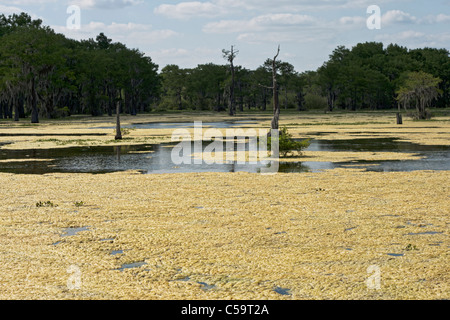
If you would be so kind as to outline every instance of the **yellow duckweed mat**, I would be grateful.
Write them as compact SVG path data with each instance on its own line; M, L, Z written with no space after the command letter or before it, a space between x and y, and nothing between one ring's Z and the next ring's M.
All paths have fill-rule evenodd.
M17 175L0 173L1 206L0 211L0 299L450 299L449 249L450 172L377 173L343 169L316 173L280 174L269 176L246 173L199 173L168 175L141 175L134 172L101 175L79 174Z

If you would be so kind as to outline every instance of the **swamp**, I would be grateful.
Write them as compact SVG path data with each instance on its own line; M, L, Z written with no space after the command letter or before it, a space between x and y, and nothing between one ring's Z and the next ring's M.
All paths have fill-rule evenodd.
M267 176L260 173L261 164L239 164L233 162L176 166L170 161L174 144L170 137L175 129L193 130L194 121L203 120L204 129L251 128L258 129L270 128L270 118L263 114L245 114L233 118L206 113L124 116L122 122L125 134L122 141L114 141L114 117L91 118L75 117L70 121L48 120L37 126L9 122L0 124L0 193L2 197L0 233L1 261L3 268L1 298L16 299L236 299L449 299L449 268L448 270L450 193L450 116L437 117L431 122L406 120L402 126L395 125L395 115L388 113L357 113L350 118L343 114L288 114L281 118L280 125L287 127L296 140L310 139L310 145L299 155L280 158L279 172ZM372 286L378 278L379 287Z

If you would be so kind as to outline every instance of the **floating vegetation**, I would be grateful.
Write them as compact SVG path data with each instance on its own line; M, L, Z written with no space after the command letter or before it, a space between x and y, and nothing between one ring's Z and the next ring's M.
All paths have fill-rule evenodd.
M84 205L84 202L82 201L75 201L74 205L77 207L80 207Z
M2 281L1 299L117 299L260 300L301 298L310 299L449 299L448 262L448 215L450 211L449 192L450 171L372 172L363 169L328 168L323 172L263 174L241 172L211 173L204 172L142 175L134 171L103 174L45 172L41 175L0 173L0 193L3 199L0 214ZM407 123L401 129L387 125L371 125L354 128L330 127L302 127L301 123L313 122L302 115L285 121L299 123L299 127L290 127L290 132L299 137L307 136L311 129L337 132L321 135L323 145L330 145L327 141L352 137L372 131L383 138L394 137L421 141L431 145L448 144L447 133L450 123L437 123L437 129L419 128L417 123ZM334 161L358 161L367 157L372 160L411 160L410 150L405 148L406 153L378 151L304 151L303 156ZM15 142L1 148L0 153L22 148L28 151L15 157L23 160L37 144L35 138L7 137ZM68 269L72 265L78 265L82 273L81 291L67 291ZM366 281L372 274L366 271L374 264L380 267L382 290L367 290ZM139 130L129 133L134 139L153 135L170 136L171 130ZM18 132L59 131L61 127L20 127L3 129ZM60 206L57 211L44 201L36 207L35 201L50 198ZM76 202L94 203L98 211L86 204L75 214L74 206ZM56 148L54 142L42 142L41 148ZM332 122L332 116L318 117L318 122ZM97 146L113 138L106 136L98 138ZM342 145L332 144L340 148L348 146L345 140ZM54 159L44 152L41 158ZM76 130L75 125L69 125L67 130ZM354 119L363 123L369 119ZM2 154L3 159L15 159ZM132 151L146 151L135 147Z
M408 244L405 249L407 251L409 251L418 250L416 246L411 244Z
M36 203L36 207L57 207L59 206L50 201L47 201L45 202L40 201Z

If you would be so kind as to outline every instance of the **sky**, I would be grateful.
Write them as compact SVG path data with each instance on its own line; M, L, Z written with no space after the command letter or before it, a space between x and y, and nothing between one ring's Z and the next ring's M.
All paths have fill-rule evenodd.
M281 49L279 59L292 64L298 72L316 70L325 62L336 47L342 45L350 48L361 42L381 42L386 46L393 42L410 49L428 47L450 49L450 0L430 0L426 1L412 0L296 0L201 0L191 1L169 0L158 1L134 0L0 0L0 13L7 14L26 12L34 18L42 19L44 24L51 27L57 32L78 40L95 38L101 31L115 42L121 42L150 56L160 69L169 64L176 64L183 68L192 68L205 63L227 64L222 54L223 49L230 50L232 46L239 51L234 64L254 70L276 54L278 45ZM379 10L372 10L375 5Z

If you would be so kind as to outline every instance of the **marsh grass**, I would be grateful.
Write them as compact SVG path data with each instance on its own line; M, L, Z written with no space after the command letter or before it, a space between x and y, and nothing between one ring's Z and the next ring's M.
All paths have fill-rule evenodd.
M84 206L85 203L82 201L75 201L74 204L77 208L78 207Z
M36 207L49 207L54 208L52 207L57 207L59 206L50 201L46 201L44 202L40 201L36 203Z

